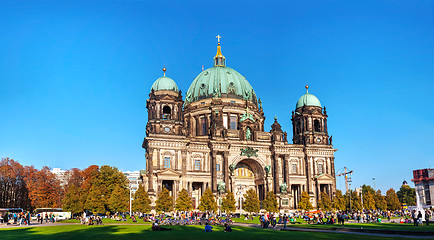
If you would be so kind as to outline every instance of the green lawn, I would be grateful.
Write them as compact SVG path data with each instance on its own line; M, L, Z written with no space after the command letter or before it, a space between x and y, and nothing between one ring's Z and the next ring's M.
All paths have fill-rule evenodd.
M433 231L434 233L434 225L425 226L419 227L413 226L413 224L388 223L349 223L345 222L344 228L359 228L368 229L391 230L395 230L418 231ZM303 227L323 229L338 228L343 226L341 226L336 224L330 225L307 224L295 225L291 224L287 226L296 227Z
M132 219L128 218L127 217L127 221L119 221L113 220L109 218L103 218L103 223L106 224L146 224L151 225L151 222L145 222L141 219L138 219L136 223L132 222ZM69 219L71 220L67 220L59 221L59 223L80 223L80 221L75 219Z
M356 240L369 238L374 240L378 239L399 239L394 237L388 238L349 234L327 233L293 232L289 231L288 232L233 226L233 232L229 233L223 232L221 226L214 226L214 232L205 234L203 226L172 226L172 231L152 232L149 225L123 225L86 226L80 225L56 225L44 227L8 228L4 228L0 229L0 235L2 240L7 239L42 239L46 240L57 239L78 239L83 240L88 239L92 240L105 239L195 239L223 239L227 240L234 239L238 240L243 239L301 239L305 240L314 239L347 239Z

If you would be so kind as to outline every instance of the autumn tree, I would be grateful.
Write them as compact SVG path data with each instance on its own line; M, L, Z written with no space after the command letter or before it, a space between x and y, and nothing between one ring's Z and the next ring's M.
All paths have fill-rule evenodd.
M193 202L187 191L188 190L182 189L178 194L178 198L176 199L175 208L178 211L188 211L192 209L193 209Z
M212 211L216 212L217 210L217 204L215 200L215 198L211 190L212 189L207 188L204 193L200 201L199 210L202 211Z
M375 191L371 186L367 185L363 185L362 188L363 206L363 208L368 209L375 210L376 208L376 204Z
M401 207L401 205L397 195L395 192L396 191L392 188L391 188L386 192L386 196L387 208L390 210L399 210Z
M332 208L332 204L331 200L329 196L326 192L322 192L320 196L320 198L318 202L318 208L319 208L324 211L330 211Z
M0 207L10 208L19 207L27 210L31 210L31 200L30 200L26 182L25 181L25 174L24 167L20 164L12 159L7 158L3 158L0 162Z
M397 193L398 198L400 202L404 204L404 203L408 205L406 206L412 206L416 205L416 200L415 189L410 187L409 185L402 185L400 189Z
M112 212L127 212L128 210L129 203L130 199L130 193L129 189L124 187L120 185L117 185L111 193L111 194L108 200L108 209Z
M308 211L313 209L313 207L310 201L310 198L307 192L305 191L303 191L301 195L301 198L299 203L299 207L304 210Z
M45 166L40 170L35 169L33 166L25 166L25 180L29 191L29 195L33 208L45 208L43 207L56 208L61 207L61 204L63 196L63 189L61 186L60 181L56 178L55 174L52 173L49 168Z
M341 190L336 190L336 193L334 199L333 197L332 206L335 210L345 210L345 200Z
M229 191L225 197L223 198L222 203L222 210L227 212L229 213L234 212L236 208L235 205L235 199L233 193Z
M376 209L383 210L383 211L387 210L387 202L385 196L382 195L380 190L379 189L376 193L375 198L375 203Z
M160 212L169 212L173 210L173 198L174 197L170 196L170 192L165 188L163 186L163 188L159 195L157 200L156 201L156 210Z
M62 207L64 211L68 211L74 213L72 214L77 214L83 212L84 208L84 202L85 202L82 198L83 193L82 186L84 179L82 175L82 170L74 168L66 172L66 178L65 195L62 202Z
M273 191L269 191L271 192L268 192L266 198L263 202L263 207L269 212L277 212L279 207L276 197L276 196Z
M258 196L255 191L254 189L249 189L244 195L244 199L242 208L246 211L252 213L252 212L256 212L256 213L260 211L260 204Z
M138 212L147 213L151 211L152 210L151 205L151 199L150 199L148 194L145 190L143 186L140 184L138 189L135 193L133 202L132 203L132 207L134 212Z

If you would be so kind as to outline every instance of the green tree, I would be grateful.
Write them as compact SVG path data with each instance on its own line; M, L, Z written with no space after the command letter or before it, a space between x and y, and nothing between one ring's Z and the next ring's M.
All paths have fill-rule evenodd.
M260 204L259 199L255 191L256 190L250 189L244 195L244 200L242 208L246 211L252 213L252 212L256 212L256 213L260 211Z
M310 198L307 192L305 191L303 191L301 195L301 198L299 204L299 208L303 209L304 210L308 211L313 209L313 207L310 201Z
M402 185L400 189L397 193L398 198L400 202L404 204L404 203L408 205L406 206L412 206L416 205L416 200L415 189L410 187L409 185Z
M376 209L376 205L375 194L374 196L371 192L367 192L363 194L363 207L366 209L370 209L374 210Z
M105 195L101 194L105 191L94 184L90 189L88 195L87 193L87 198L85 204L85 209L86 209L94 213L104 213L107 211L106 206Z
M385 196L382 195L380 190L379 189L376 193L375 198L375 205L377 209L385 211L386 209L387 211L387 202Z
M230 213L234 211L235 211L236 207L235 206L235 199L233 193L229 191L225 197L223 198L222 203L222 210L227 212Z
M65 198L63 199L63 203L62 208L66 211L74 213L72 214L77 214L83 212L84 208L83 200L82 202L81 199L81 193L80 189L76 186L74 185L70 185L72 186L69 186L66 192Z
M187 191L188 190L182 189L178 194L178 198L176 199L175 208L176 210L181 211L189 211L189 210L193 209L193 202Z
M132 207L134 212L138 212L147 213L151 211L152 210L151 205L151 200L149 197L148 193L145 191L144 187L140 184L138 189L135 193L134 195L134 199L132 203Z
M325 192L322 192L320 196L320 200L318 202L318 208L319 208L324 211L330 211L332 208L332 203L330 198L328 194L324 191Z
M401 207L401 205L397 195L395 192L396 191L392 188L390 188L386 193L387 208L390 210L399 210Z
M204 193L204 194L201 199L199 207L200 212L201 211L212 211L216 212L217 210L217 204L215 200L215 198L212 192L209 188L207 188Z
M273 191L269 191L271 192L268 192L266 198L263 202L263 207L269 212L277 212L279 207L276 197L276 196Z
M123 187L119 185L117 185L110 195L108 202L108 209L113 212L126 212L128 211L129 201L130 201L129 196L130 194L129 189Z
M169 212L173 210L173 198L174 197L170 196L170 192L165 188L163 187L162 191L160 193L156 202L156 210L160 212Z
M346 195L346 205L347 209L358 210L362 210L361 198L359 193L355 191L351 190L349 190Z
M345 200L343 194L342 196L342 191L338 190L336 190L336 193L334 199L333 197L332 206L335 210L345 210Z

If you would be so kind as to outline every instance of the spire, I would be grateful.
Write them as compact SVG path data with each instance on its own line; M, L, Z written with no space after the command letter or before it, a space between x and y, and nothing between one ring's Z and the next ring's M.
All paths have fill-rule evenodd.
M215 57L214 58L214 66L223 66L224 68L225 64L225 58L222 54L221 50L220 41L221 36L219 35L216 36L216 37L218 40L217 53Z
M166 68L164 66L162 70L163 70L163 76L165 76Z
M308 93L308 89L309 87L306 83L305 89L306 87L306 93Z

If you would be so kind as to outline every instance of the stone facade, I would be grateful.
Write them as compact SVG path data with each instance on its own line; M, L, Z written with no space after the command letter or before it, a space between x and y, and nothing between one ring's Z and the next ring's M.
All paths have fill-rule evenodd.
M243 96L237 95L234 89L237 85L230 82L227 86L217 81L211 95L205 93L195 96L187 91L188 98L195 101L184 102L180 91L161 89L152 89L147 101L148 119L143 147L146 151L146 170L143 176L145 188L154 200L163 187L167 187L176 200L178 192L185 187L193 199L196 208L199 204L200 198L206 188L210 188L217 196L222 196L228 191L232 191L237 201L237 208L244 193L251 188L255 189L261 201L268 191L274 191L279 198L281 211L297 208L302 191L308 191L312 203L315 207L321 192L326 191L332 197L336 190L334 162L334 149L328 136L326 107L304 105L295 109L292 114L293 134L292 144L288 143L287 133L283 131L276 117L269 133L264 130L265 117L260 99L258 101L253 91ZM218 65L218 57L223 55L216 54L214 68L226 69L225 65ZM206 70L213 74L213 68Z

